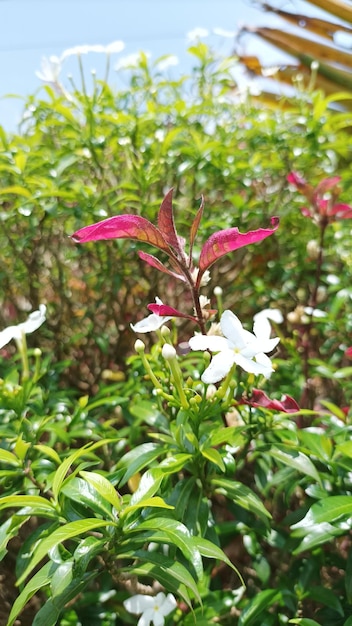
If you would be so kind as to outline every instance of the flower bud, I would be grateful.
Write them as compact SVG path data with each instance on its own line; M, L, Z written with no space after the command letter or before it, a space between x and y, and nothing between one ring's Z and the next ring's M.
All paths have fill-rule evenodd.
M175 348L172 345L165 343L162 349L162 355L165 360L170 361L176 358L176 352Z
M221 287L220 286L216 286L213 291L214 294L217 298L217 296L221 296L223 293L223 291Z
M134 347L135 351L139 354L144 353L145 349L145 345L143 341L139 339L137 339L134 345Z

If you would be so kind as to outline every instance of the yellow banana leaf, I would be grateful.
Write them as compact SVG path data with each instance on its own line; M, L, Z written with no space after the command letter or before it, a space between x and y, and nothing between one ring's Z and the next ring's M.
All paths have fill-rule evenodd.
M301 14L295 14L276 8L264 2L261 6L265 11L274 13L286 21L296 26L312 33L318 36L331 40L333 40L334 35L338 32L345 32L352 35L352 28L346 25L333 23L330 21L308 16Z

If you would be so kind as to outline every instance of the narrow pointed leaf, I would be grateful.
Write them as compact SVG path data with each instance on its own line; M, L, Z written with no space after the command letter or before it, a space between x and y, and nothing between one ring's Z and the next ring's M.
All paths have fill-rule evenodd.
M160 207L158 218L158 227L160 232L167 243L176 253L179 258L184 258L184 252L181 246L174 222L172 201L173 189L170 189L168 193L165 196Z
M94 487L94 489L118 511L122 508L120 497L114 487L109 480L102 475L95 472L80 471L80 474L86 481Z
M126 214L112 217L102 221L83 228L75 232L71 238L77 243L85 243L91 241L125 238L138 240L143 243L148 243L166 252L170 253L168 245L161 233L151 222L144 218L139 216Z
M202 195L201 199L201 203L194 220L191 227L190 232L190 259L192 256L192 252L195 238L197 234L200 222L203 214L204 204L204 198Z
M322 37L332 40L335 33L342 31L348 33L352 33L352 29L346 25L333 23L330 21L308 16L301 14L288 12L277 8L271 5L264 3L262 6L263 9L275 14L279 16L295 26L303 29Z
M342 516L346 515L351 516L352 514L352 496L330 496L320 500L312 505L305 517L291 527L293 529L306 528L310 526L315 526L325 522L333 522Z
M19 578L16 584L21 585L25 579L33 570L43 558L47 556L48 552L58 545L60 543L78 535L86 533L99 528L113 525L113 521L107 521L87 518L89 519L79 520L69 523L55 530L51 534L40 541L28 565Z
M142 251L138 251L139 257L149 265L162 272L170 275L179 280L186 281L183 275L177 273L170 270L154 256L150 254L146 253Z
M328 13L331 13L337 17L347 22L352 23L352 7L344 1L340 0L309 0L310 4L312 4L322 9Z
M35 593L50 583L53 574L57 566L53 562L48 562L33 576L23 589L20 594L16 599L13 605L8 619L7 626L12 626L18 615L22 610L26 604Z
M279 217L271 217L272 228L263 229L263 228L245 233L240 233L237 227L216 232L207 240L202 249L199 261L199 269L198 282L206 269L207 269L217 260L230 252L250 244L262 241L276 231L279 225Z
M293 34L293 33L277 29L265 27L259 27L248 29L265 41L294 56L300 59L304 56L304 51L308 50L310 56L319 61L328 61L332 60L335 62L350 68L351 58L350 53L344 52L331 46L328 46L320 42Z

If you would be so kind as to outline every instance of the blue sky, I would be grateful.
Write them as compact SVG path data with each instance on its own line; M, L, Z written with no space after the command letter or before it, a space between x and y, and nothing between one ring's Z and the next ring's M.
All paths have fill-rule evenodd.
M241 24L273 25L282 22L258 10L250 0L0 0L0 22L1 26L0 57L0 123L6 130L15 130L23 108L23 99L3 98L7 94L15 94L22 97L35 92L42 84L35 73L40 67L42 56L59 55L66 49L77 45L90 44L106 44L121 39L125 44L124 52L113 56L113 63L123 56L142 50L151 52L153 58L166 54L175 54L181 59L176 72L188 71L191 58L187 53L187 33L198 26L212 31L216 27L235 32ZM226 55L233 50L233 39L212 35L206 40ZM97 53L89 53L83 60L88 73L93 68L102 77L104 61ZM256 54L263 49L256 38L246 38L243 53ZM285 3L285 8L292 11L306 9L307 2L292 0ZM72 58L65 63L64 72L76 73L76 60ZM275 61L278 53L265 49L265 59Z

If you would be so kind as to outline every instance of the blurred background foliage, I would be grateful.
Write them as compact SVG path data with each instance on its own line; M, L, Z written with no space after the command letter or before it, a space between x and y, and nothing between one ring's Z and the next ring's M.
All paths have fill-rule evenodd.
M270 216L280 215L281 225L277 234L260 245L250 246L224 258L212 271L211 291L218 284L224 289L225 304L250 324L251 316L262 308L275 305L287 313L308 302L310 285L314 282L315 264L307 252L307 243L318 236L316 226L299 211L303 200L290 190L285 176L292 170L300 171L313 184L337 172L341 177L341 201L349 202L348 185L351 178L350 113L330 111L331 98L314 88L315 74L311 76L310 91L298 92L296 97L279 97L275 108L263 106L236 88L232 74L234 59L220 58L200 40L188 50L195 60L192 74L171 82L162 70L167 56L152 63L142 52L135 66L122 70L121 89L113 90L93 75L93 87L88 90L82 75L82 86L65 90L59 84L43 87L43 91L28 98L19 135L9 135L2 129L0 135L1 293L0 326L16 322L42 302L48 305L48 323L40 330L41 346L62 363L63 377L83 391L96 391L105 370L121 371L136 338L129 325L147 314L146 305L158 295L175 307L187 308L187 297L179 287L139 260L134 241L102 242L78 246L69 237L76 229L117 213L137 213L153 221L165 192L174 186L176 221L181 234L186 235L203 193L206 201L201 233L203 242L213 231L236 225L242 231L268 226ZM350 306L351 262L348 220L334 224L328 233L324 272L325 303L342 294L332 324L346 328L344 311ZM280 356L285 364L296 328L286 322ZM343 353L332 341L326 348L339 366ZM286 386L293 384L290 370Z

